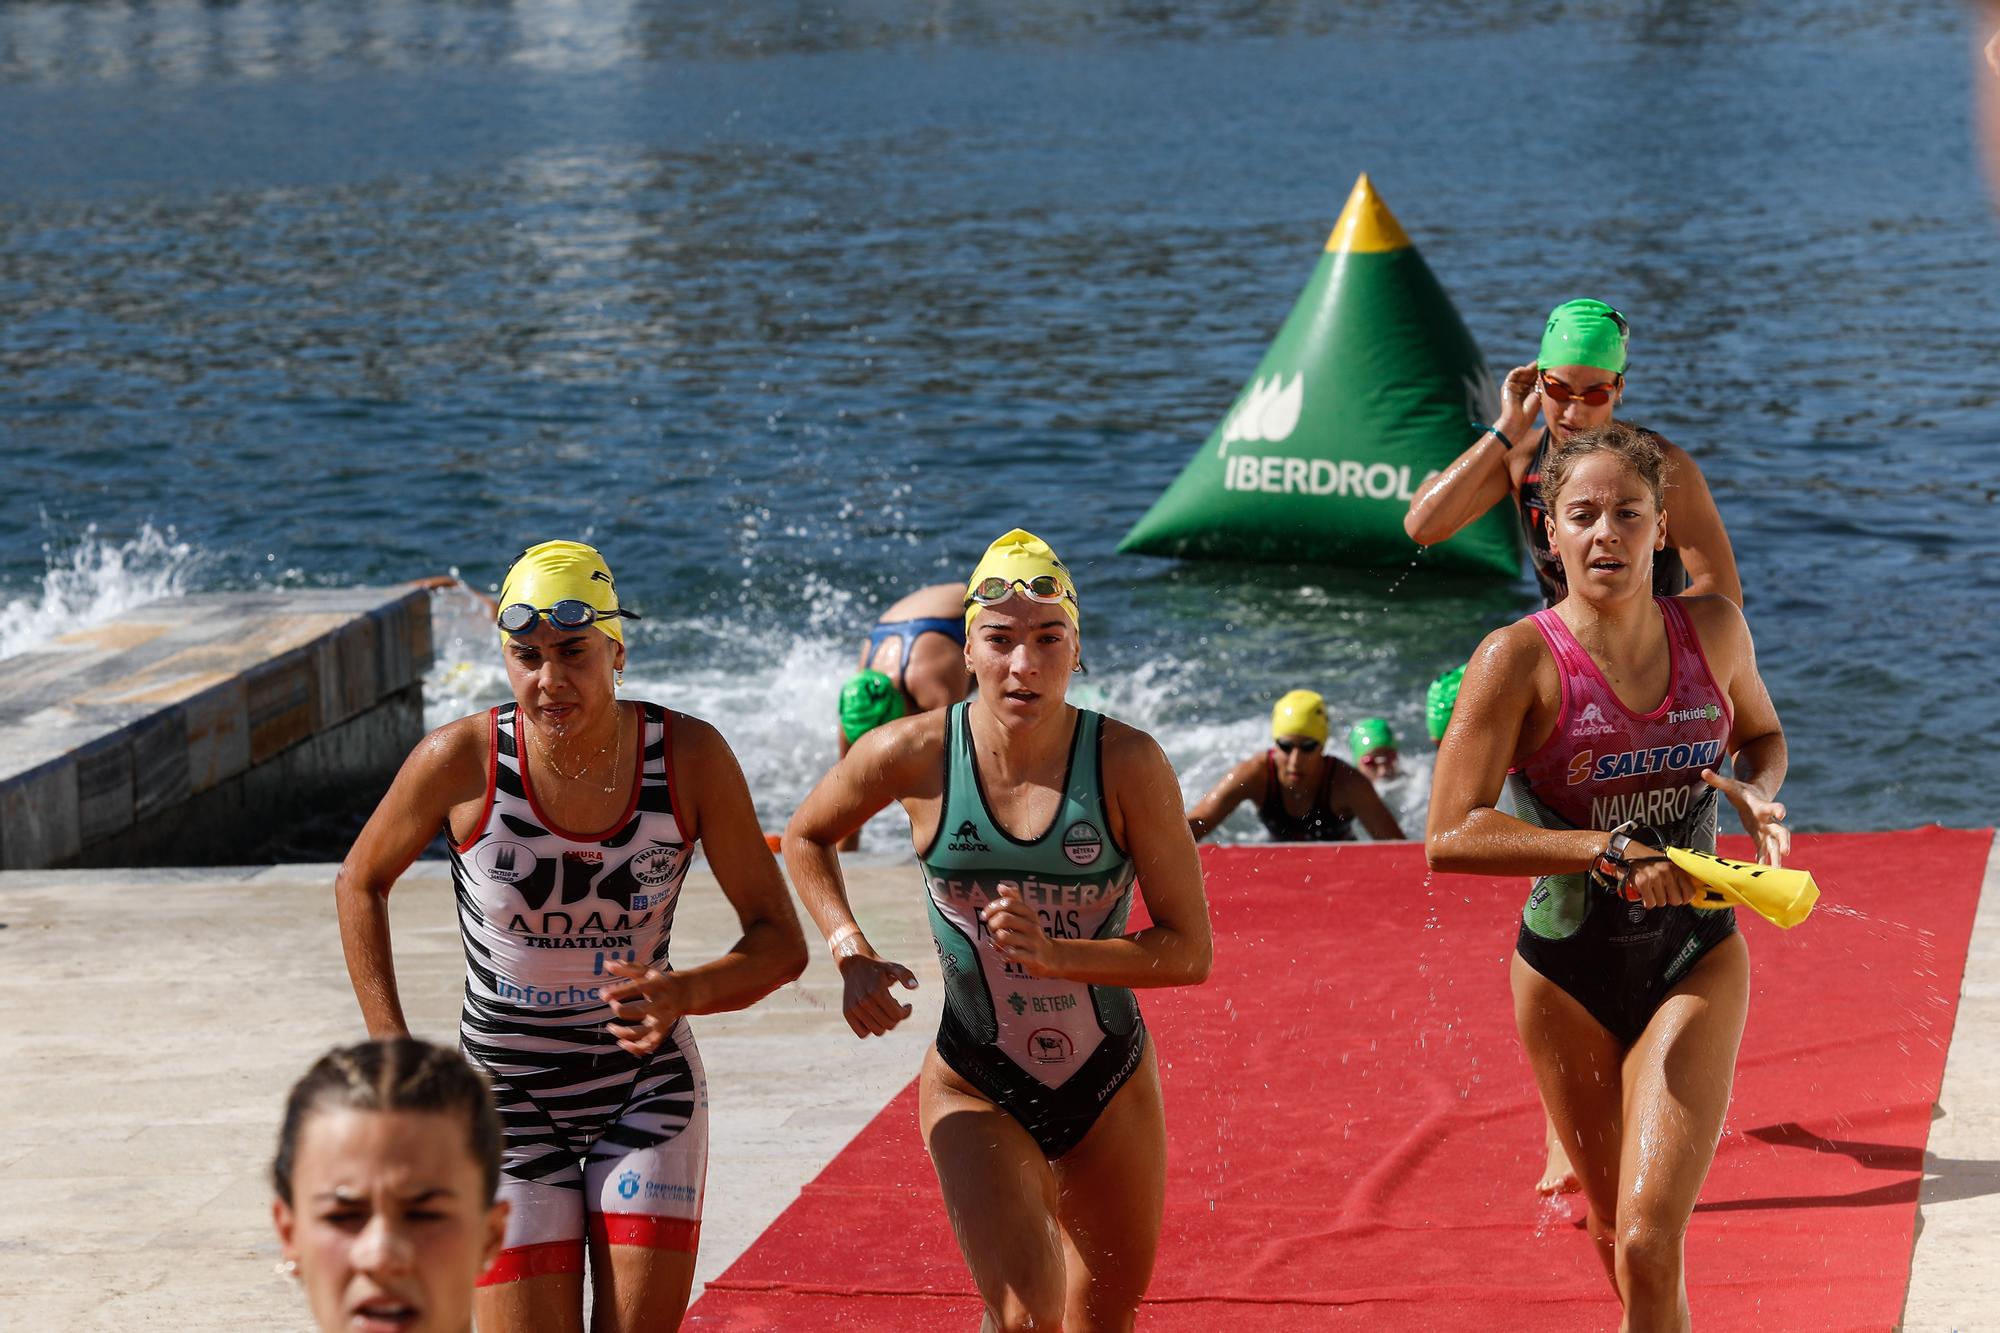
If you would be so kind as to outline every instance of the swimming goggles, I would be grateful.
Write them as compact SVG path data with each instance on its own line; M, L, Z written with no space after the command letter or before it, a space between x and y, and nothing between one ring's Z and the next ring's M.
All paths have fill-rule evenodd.
M1051 604L1059 603L1066 598L1075 604L1076 598L1055 575L1041 574L1026 580L995 575L984 578L968 592L966 605L993 606L1007 601L1017 589L1034 601Z
M1321 742L1309 738L1297 737L1274 738L1274 744L1279 750L1289 753L1295 750L1299 750L1309 753L1316 751L1321 747Z
M1579 391L1563 381L1543 372L1540 377L1541 392L1551 401L1561 404L1576 399L1591 407L1600 407L1610 402L1616 388L1616 381L1600 383Z
M551 624L561 629L574 630L586 628L600 620L620 618L640 619L639 614L623 609L601 610L580 599L561 599L549 607L538 608L526 603L513 603L501 609L497 618L498 627L508 634L519 635L532 629L539 618L546 615Z

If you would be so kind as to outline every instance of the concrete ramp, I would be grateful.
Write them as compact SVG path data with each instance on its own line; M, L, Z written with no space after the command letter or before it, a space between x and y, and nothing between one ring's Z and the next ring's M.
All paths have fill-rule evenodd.
M432 654L428 594L402 587L207 593L155 602L8 660L0 678L0 868L25 869L71 865L213 864L248 859L267 832L305 810L352 803L370 790L380 791L422 733L421 680Z

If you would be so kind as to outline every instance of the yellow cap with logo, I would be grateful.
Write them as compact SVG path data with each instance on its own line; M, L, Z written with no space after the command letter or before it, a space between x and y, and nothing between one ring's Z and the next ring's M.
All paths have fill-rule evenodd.
M991 543L968 582L965 621L968 630L981 607L999 604L1020 593L1031 600L1059 605L1080 632L1080 620L1076 588L1068 569L1045 541L1018 527Z
M579 600L601 613L619 610L614 579L602 555L590 545L568 540L551 540L529 548L509 567L498 598L501 609L520 602L536 608L548 608L566 600ZM622 645L622 617L606 616L594 621L595 626ZM503 629L503 643L509 637Z
M1300 736L1324 745L1330 732L1324 700L1317 692L1296 688L1282 696L1273 708L1271 726L1273 738Z

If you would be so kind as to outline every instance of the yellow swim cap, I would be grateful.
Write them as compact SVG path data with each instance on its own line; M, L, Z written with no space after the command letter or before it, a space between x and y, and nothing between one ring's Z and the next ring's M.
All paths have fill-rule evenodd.
M602 613L619 609L613 576L601 554L595 548L575 541L553 540L530 547L511 566L504 578L499 599L501 609L519 602L545 609L564 599L579 599ZM596 620L594 626L622 645L622 618L613 617ZM502 631L503 644L509 637Z
M991 544L968 581L965 620L967 631L982 605L971 596L985 580L997 578L1019 586L1012 588L1016 595L1025 592L1028 584L1039 576L1052 576L1063 594L1055 604L1060 606L1080 632L1080 621L1075 584L1068 570L1045 541L1017 527Z
M1278 700L1272 712L1271 725L1273 738L1299 736L1324 744L1330 735L1324 699L1314 691L1298 689L1289 692Z

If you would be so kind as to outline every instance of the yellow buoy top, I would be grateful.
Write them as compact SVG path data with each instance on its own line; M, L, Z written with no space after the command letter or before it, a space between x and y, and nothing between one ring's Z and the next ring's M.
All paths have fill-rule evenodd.
M1367 173L1363 172L1359 176L1325 244L1325 252L1376 253L1410 248L1412 243L1398 221L1376 193Z

